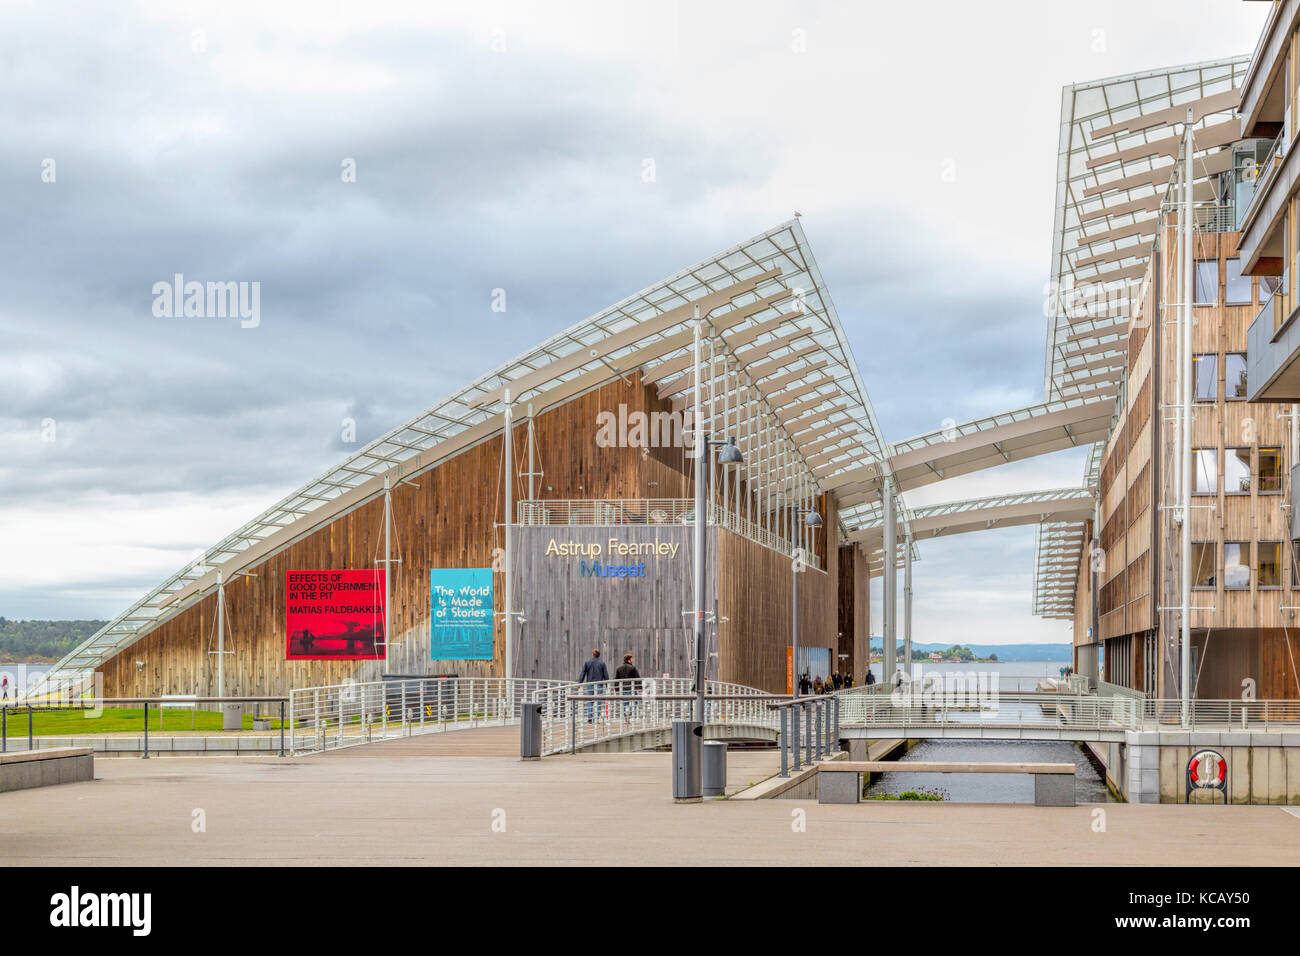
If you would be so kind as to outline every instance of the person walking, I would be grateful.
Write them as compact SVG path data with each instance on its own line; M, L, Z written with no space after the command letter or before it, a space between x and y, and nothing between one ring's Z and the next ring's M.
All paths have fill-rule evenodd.
M850 689L854 686L854 682L851 671L847 671L843 678L843 685L845 689Z
M599 696L603 688L603 683L609 679L608 671L604 662L600 657L600 649L593 649L591 658L584 663L579 679L579 683L587 685L585 693L592 696ZM594 711L592 702L587 703L587 722L592 724Z
M838 670L833 672L831 680L832 686L834 691L838 691L843 688L844 684L843 679Z
M9 696L9 679L7 674L0 679L0 699L7 700Z
M869 666L864 679L865 685L870 686L876 684L876 678Z
M805 671L799 679L799 692L801 696L806 696L810 694L812 686L808 673Z
M822 695L824 688L823 680L820 674L816 676L813 682L812 689L814 695L818 696Z
M630 682L620 687L620 693L633 698L638 697L641 691L640 674L634 663L633 654L624 654L623 663L616 669L615 679L619 681ZM628 702L623 704L623 710L625 718L635 707L635 702Z

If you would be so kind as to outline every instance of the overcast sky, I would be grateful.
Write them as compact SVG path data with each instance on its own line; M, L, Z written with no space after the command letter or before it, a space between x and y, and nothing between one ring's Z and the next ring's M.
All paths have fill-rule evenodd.
M362 444L536 342L667 275L800 213L889 441L1041 399L1045 324L1040 301L1049 266L1060 88L1072 82L1251 52L1269 5L1238 0L957 2L427 3L6 3L0 5L0 616L110 618L206 547L359 446L342 443L342 420L353 418ZM1069 626L1031 617L1032 527L925 542L915 573L916 641L1069 641ZM153 286L180 273L191 279L261 282L260 322L155 316ZM908 497L912 504L1080 483L1083 454L1067 452L924 488ZM495 288L507 290L507 312L491 311Z

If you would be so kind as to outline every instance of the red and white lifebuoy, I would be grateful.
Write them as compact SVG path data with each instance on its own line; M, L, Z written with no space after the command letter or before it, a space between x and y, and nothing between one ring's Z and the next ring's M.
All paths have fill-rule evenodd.
M1188 765L1188 779L1192 786L1201 788L1216 787L1222 787L1226 781L1227 773L1227 760L1220 754L1211 750L1202 750L1192 755ZM1209 773L1203 773L1202 768L1206 769Z

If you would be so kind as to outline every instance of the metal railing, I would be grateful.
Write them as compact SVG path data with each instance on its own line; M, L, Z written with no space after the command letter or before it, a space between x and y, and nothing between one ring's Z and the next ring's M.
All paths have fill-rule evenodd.
M107 698L99 697L79 697L62 702L49 697L41 699L26 699L16 704L0 703L0 753L8 750L9 723L10 713L26 715L27 750L34 750L34 738L39 735L34 734L34 714L63 711L83 711L94 713L114 709L126 709L139 705L141 709L142 759L149 759L149 707L158 707L161 728L161 710L166 707L190 709L202 704L265 704L273 706L277 712L269 717L279 722L280 740L279 756L285 756L286 698L262 696L243 697L233 696L207 697L184 695L158 695L160 696Z
M292 689L289 699L290 746L293 753L319 752L379 740L449 730L518 723L524 702L542 700L545 693L579 685L557 680L506 678L429 678L347 683Z
M1267 155L1258 168L1251 201L1251 206L1264 194L1270 181L1281 167L1287 152L1288 146L1286 132L1284 128L1275 139Z
M1142 700L1147 697L1143 692L1104 681L1098 679L1096 693L1100 696L1119 696Z
M799 698L766 706L779 720L778 746L780 751L780 777L788 777L792 766L796 772L805 764L810 765L838 751L842 701L845 691L834 694Z
M569 526L678 525L694 525L694 499L534 499L517 502L517 524L531 526L565 525ZM798 545L761 524L747 519L712 502L706 512L708 525L724 528L785 555L792 555ZM821 569L820 558L804 548L804 562L810 566Z
M694 719L695 697L693 683L689 678L643 678L561 685L543 690L536 699L543 704L542 754L572 753L597 743L642 732L669 729L673 721ZM705 686L705 724L727 723L748 726L775 727L766 705L778 697L745 685L709 680Z
M1223 233L1236 231L1236 208L1234 203L1226 204L1203 204L1195 206L1193 212L1193 219L1195 231L1205 233Z
M1223 732L1248 731L1257 732L1300 731L1300 700L1192 700L1186 724L1183 720L1181 701L1122 695L1012 694L999 693L955 695L902 691L888 696L841 693L841 727L885 727L903 734L910 729L1049 728L1076 731L1159 731L1179 730Z

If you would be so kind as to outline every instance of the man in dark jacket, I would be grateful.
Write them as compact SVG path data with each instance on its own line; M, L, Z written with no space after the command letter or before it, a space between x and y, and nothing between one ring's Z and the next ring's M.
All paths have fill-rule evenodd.
M865 677L864 683L869 686L876 684L876 679L874 674L869 667Z
M812 689L812 683L807 672L805 671L799 680L799 696L806 696L810 694Z
M620 686L619 693L632 697L637 697L641 691L640 673L634 664L632 654L624 654L623 662L615 671L615 680L629 682ZM630 702L623 705L624 715L635 708L635 704Z
M579 679L579 684L587 684L586 693L590 695L597 696L601 694L603 689L602 682L610 680L605 663L600 658L600 649L593 649L591 658L584 663ZM593 719L593 703L587 703L587 722L591 723Z

